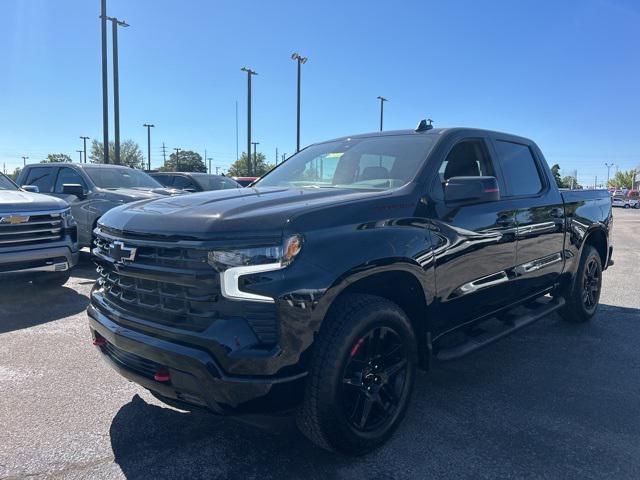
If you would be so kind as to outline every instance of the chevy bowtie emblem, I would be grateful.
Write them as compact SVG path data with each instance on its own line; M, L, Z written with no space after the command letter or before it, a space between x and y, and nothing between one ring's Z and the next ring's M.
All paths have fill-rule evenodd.
M13 215L8 215L10 216L0 217L0 224L5 224L16 225L26 223L28 222L30 218L29 216Z
M123 242L119 241L113 241L109 246L109 256L117 263L123 263L126 261L131 261L135 260L137 249L136 247L129 247L125 246Z

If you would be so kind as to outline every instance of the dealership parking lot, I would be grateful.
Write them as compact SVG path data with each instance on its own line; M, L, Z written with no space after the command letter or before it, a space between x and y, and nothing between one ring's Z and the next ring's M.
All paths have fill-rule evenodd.
M98 478L376 478L640 478L640 245L640 210L614 210L614 266L605 273L601 308L596 319L588 325L568 325L553 315L483 351L456 362L436 366L431 373L419 377L407 420L386 447L363 458L351 459L322 452L305 440L287 420L249 419L246 423L197 412L187 413L164 406L143 389L123 379L104 364L90 341L85 312L95 273L87 255L65 287L47 290L33 286L3 285L0 291L0 478L29 477Z

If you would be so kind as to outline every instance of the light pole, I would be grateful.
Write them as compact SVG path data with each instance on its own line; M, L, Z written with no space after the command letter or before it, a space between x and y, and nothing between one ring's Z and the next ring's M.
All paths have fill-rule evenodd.
M608 185L610 177L610 169L615 165L612 161L612 163L605 163L605 165L607 168L607 182L606 187L609 188L609 185Z
M153 124L146 124L146 123L142 126L147 128L148 146L148 169L150 172L151 168L151 152L150 129L156 126Z
M87 136L80 136L79 138L83 140L84 147L84 163L87 163L87 154L86 141L90 138Z
M23 167L26 166L26 160L30 158L27 156L23 156L21 157L23 160Z
M101 0L101 40L102 62L102 76L103 116L103 147L104 163L109 164L109 145L108 122L108 85L107 32L107 15L106 0Z
M388 101L388 99L384 97L380 96L376 97L380 100L380 131L383 131L383 118L384 106L384 102Z
M256 167L257 167L257 156L256 149L258 144L260 144L260 142L251 142L251 143L253 146L253 161ZM248 175L251 176L252 176L252 174Z
M176 170L174 171L179 171L179 151L182 149L180 148L174 148L174 150L176 153Z
M295 52L291 55L291 59L297 61L297 126L296 133L296 152L300 151L300 122L301 100L301 65L307 62L308 57L303 57Z
M211 174L212 172L212 166L211 166L213 158L211 157L207 157L206 159L208 162L208 173ZM217 175L217 170L216 173Z
M251 77L258 73L246 67L242 67L241 70L247 73L247 81L248 79L247 88L247 163L248 173L250 177L252 175L251 154L251 88Z
M113 62L113 87L114 91L113 95L114 105L114 127L115 159L115 163L119 165L120 163L120 135L119 112L119 84L118 51L118 26L126 27L130 26L124 21L119 20L115 17L107 17L112 23L112 34L113 50L112 54Z
M82 163L82 158L83 150L77 150L75 151L79 153L79 163Z

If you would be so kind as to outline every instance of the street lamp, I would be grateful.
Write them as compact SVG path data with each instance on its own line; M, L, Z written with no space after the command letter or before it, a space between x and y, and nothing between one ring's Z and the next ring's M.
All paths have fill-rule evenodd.
M251 77L258 73L246 67L242 67L241 70L247 73L247 81L248 79L247 88L247 164L249 176L253 175L252 174L251 155L251 90Z
M83 150L77 150L75 151L79 153L79 163L82 163L82 158Z
M142 126L147 128L148 144L148 169L150 172L151 168L151 157L150 138L150 128L152 128L156 126L152 124L146 124L146 123Z
M21 157L23 160L23 167L26 166L26 160L30 158L27 156L23 156Z
M301 65L307 62L308 57L303 57L295 52L291 55L291 59L297 61L297 117L296 152L300 151L300 121L301 99Z
M609 187L608 182L609 184L610 172L610 168L614 166L615 165L612 161L612 163L605 163L605 165L607 168L607 182L606 186L607 188Z
M388 99L384 97L380 96L376 97L380 100L380 131L384 130L383 129L383 118L384 106L384 102L388 101Z
M101 0L101 52L102 74L102 92L103 126L103 147L104 163L109 164L109 146L108 123L108 87L107 44L107 5L106 0Z
M257 171L257 157L256 148L259 143L260 145L260 142L251 142L253 146L253 162L255 163L256 169ZM250 172L249 176L253 176Z
M113 50L112 54L113 58L113 82L114 118L114 132L115 154L115 163L119 165L120 163L120 135L119 112L119 83L118 50L118 26L126 27L130 26L124 21L119 20L115 17L108 17L106 18L112 22L112 34Z
M176 153L176 164L175 171L179 171L179 151L182 149L180 148L174 148L174 150Z
M84 163L87 163L87 156L86 141L90 138L86 136L80 136L79 138L83 140L84 148Z

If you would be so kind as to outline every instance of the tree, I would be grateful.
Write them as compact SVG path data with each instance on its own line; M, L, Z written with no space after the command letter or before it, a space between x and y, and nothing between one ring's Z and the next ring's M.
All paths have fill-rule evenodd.
M633 185L634 179L636 174L636 170L632 169L627 171L617 171L613 178L610 179L607 186L619 189L628 188L626 189L631 189Z
M21 168L19 167L17 167L13 170L15 171L11 174L9 174L9 177L15 182L20 174L21 170Z
M62 153L57 153L59 154L48 154L46 159L41 161L40 163L52 163L59 162L68 163L72 162L72 160L70 156L66 154Z
M250 175L247 163L247 156L245 152L243 152L238 160L232 164L228 171L229 176L256 176L258 177L263 175L272 169L274 165L266 163L266 157L263 153L257 152L255 160L252 155L252 171Z
M574 176L570 175L567 176L563 177L562 178L562 183L564 186L563 188L581 189L582 187L578 184L577 180Z
M565 185L560 175L560 168L559 164L555 164L551 167L551 171L554 178L559 189L560 188L566 188L570 185Z
M144 156L138 144L134 140L128 139L121 143L120 153L121 165L137 168L144 168ZM91 163L102 164L104 163L104 154L103 143L93 138L90 150L89 158ZM115 163L115 142L109 142L109 163Z
M166 162L165 165L160 168L160 171L200 172L204 173L208 172L200 154L189 150L185 150L183 151L179 151L179 156L176 156L176 152L170 154L169 158Z

